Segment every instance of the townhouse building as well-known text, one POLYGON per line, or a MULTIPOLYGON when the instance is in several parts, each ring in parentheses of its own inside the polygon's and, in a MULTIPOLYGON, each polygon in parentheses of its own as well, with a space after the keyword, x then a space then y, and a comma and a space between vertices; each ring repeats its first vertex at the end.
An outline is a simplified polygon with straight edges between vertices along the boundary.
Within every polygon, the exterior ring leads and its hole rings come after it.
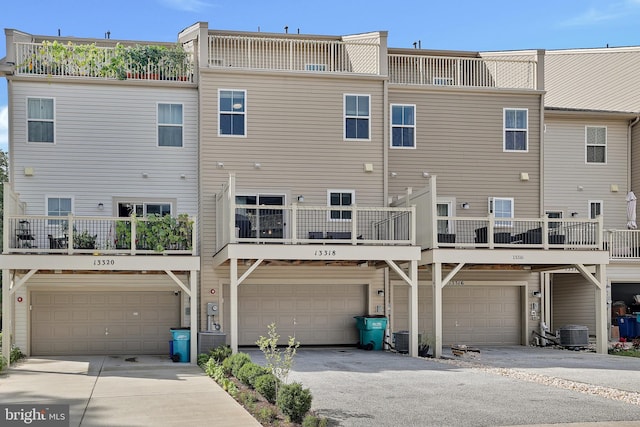
MULTIPOLYGON (((15 342, 30 354, 167 352, 168 329, 177 325, 191 327, 191 361, 195 361, 199 331, 221 332, 234 351, 254 343, 274 322, 283 338, 292 335, 304 345, 352 345, 360 341, 353 316, 378 316, 388 318, 387 342, 395 332, 408 330, 410 355, 417 355, 419 337, 430 338, 435 357, 449 344, 528 345, 543 326, 572 320, 550 305, 555 288, 550 271, 561 272, 592 297, 581 302, 594 319, 588 326, 599 352, 606 352, 607 329, 606 278, 609 252, 605 251, 603 218, 548 215, 546 205, 545 52, 460 52, 387 48, 387 32, 334 36, 212 30, 202 21, 178 34, 185 69, 176 75, 171 67, 153 71, 132 69, 130 56, 125 68, 114 57, 144 43, 73 39, 73 44, 93 44, 114 53, 92 71, 36 69, 54 39, 7 30, 7 55, 2 70, 10 85, 11 173, 5 215, 4 253, 0 257, 4 277, 3 311, 9 314, 15 342), (186 213, 191 246, 149 248, 146 242, 150 212, 171 217, 186 213), (74 242, 85 229, 100 242, 89 249, 79 249, 74 242), (116 247, 118 223, 130 232, 125 250, 116 247), (29 140, 31 129, 44 139, 53 122, 54 142, 29 140), (88 301, 109 301, 95 317, 88 301), (62 205, 70 199, 72 208, 46 209, 50 198, 62 205), (114 327, 120 326, 128 338, 112 339, 114 327), (155 300, 164 292, 173 298, 164 306, 155 300), (74 311, 74 297, 90 309, 74 311), (78 322, 88 326, 86 332, 73 329, 78 322), (174 314, 160 321, 159 312, 174 314), (33 302, 45 301, 44 312, 33 302), (153 307, 148 314, 139 301, 153 307), (110 317, 123 319, 112 327, 110 317)), ((613 115, 617 124, 627 116, 613 115)))

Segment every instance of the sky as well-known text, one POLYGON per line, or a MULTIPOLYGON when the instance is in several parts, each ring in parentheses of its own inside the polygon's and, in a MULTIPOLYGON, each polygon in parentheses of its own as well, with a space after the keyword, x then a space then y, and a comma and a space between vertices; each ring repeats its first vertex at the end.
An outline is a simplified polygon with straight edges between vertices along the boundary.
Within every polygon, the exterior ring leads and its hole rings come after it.
MULTIPOLYGON (((198 21, 208 22, 210 29, 253 31, 283 33, 286 25, 291 33, 337 35, 354 34, 381 30, 388 31, 388 46, 397 48, 404 47, 411 48, 418 40, 423 49, 481 51, 586 48, 640 45, 640 33, 637 26, 640 16, 640 0, 490 0, 486 1, 470 0, 445 1, 423 0, 384 1, 380 0, 325 0, 314 2, 307 0, 114 0, 105 1, 31 0, 27 2, 7 1, 0 7, 0 27, 17 29, 32 34, 69 36, 103 38, 108 31, 112 39, 159 41, 176 41, 178 32, 198 21)), ((6 79, 0 79, 0 149, 7 151, 8 137, 8 115, 6 79)), ((0 43, 0 59, 6 55, 5 40, 0 43)))

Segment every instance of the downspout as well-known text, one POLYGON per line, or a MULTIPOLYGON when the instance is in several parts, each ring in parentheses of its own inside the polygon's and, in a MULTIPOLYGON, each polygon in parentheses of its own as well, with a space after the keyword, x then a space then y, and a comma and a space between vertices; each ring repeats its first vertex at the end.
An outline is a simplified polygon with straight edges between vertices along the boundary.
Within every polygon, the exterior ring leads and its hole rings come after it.
POLYGON ((627 190, 630 191, 633 189, 631 187, 632 183, 632 172, 631 167, 632 161, 631 162, 632 148, 631 150, 632 143, 632 129, 640 120, 640 116, 638 116, 631 121, 628 126, 627 145, 627 168, 628 172, 627 177, 627 190))

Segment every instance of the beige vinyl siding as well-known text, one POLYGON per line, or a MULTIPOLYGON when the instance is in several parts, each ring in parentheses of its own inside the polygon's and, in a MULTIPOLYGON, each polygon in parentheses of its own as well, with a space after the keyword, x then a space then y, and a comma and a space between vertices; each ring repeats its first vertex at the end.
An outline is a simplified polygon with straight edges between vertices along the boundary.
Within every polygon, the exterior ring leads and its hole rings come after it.
POLYGON ((546 106, 585 109, 620 111, 640 111, 640 75, 637 71, 640 67, 640 47, 627 48, 591 49, 552 51, 547 51, 545 61, 545 87, 547 91, 545 102, 546 106))
POLYGON ((566 218, 571 216, 571 212, 578 212, 578 218, 588 218, 588 200, 603 200, 604 224, 605 228, 626 228, 626 201, 628 168, 627 153, 627 120, 575 119, 547 116, 545 126, 545 208, 551 210, 562 210, 566 218), (607 127, 607 135, 606 164, 587 164, 585 158, 585 126, 607 127), (611 184, 618 185, 618 192, 611 192, 611 184), (581 191, 578 186, 584 187, 581 191))
POLYGON ((484 217, 487 213, 487 197, 513 197, 515 201, 515 216, 537 217, 539 213, 540 157, 540 94, 529 94, 443 90, 405 90, 392 86, 389 91, 389 104, 416 104, 416 150, 389 149, 389 172, 397 175, 389 179, 389 196, 403 195, 407 187, 422 188, 425 184, 424 172, 437 176, 437 191, 439 196, 455 197, 470 204, 470 209, 465 214, 484 217), (528 109, 528 152, 503 152, 503 108, 528 109), (520 181, 520 172, 529 173, 529 181, 520 181))
POLYGON ((263 74, 220 72, 205 72, 201 76, 201 177, 203 236, 203 253, 213 253, 215 242, 214 195, 228 179, 229 173, 236 173, 236 188, 238 192, 256 191, 288 195, 287 204, 298 195, 304 195, 306 205, 327 206, 327 189, 355 190, 356 203, 361 206, 385 206, 382 189, 383 175, 383 122, 382 81, 373 79, 356 79, 329 78, 315 75, 263 74), (218 137, 218 89, 246 90, 246 137, 218 137), (344 94, 370 94, 371 124, 370 140, 344 140, 344 94), (364 173, 363 163, 372 163, 374 170, 370 173, 364 173), (218 162, 224 163, 223 169, 216 166, 218 162), (253 168, 255 163, 260 163, 260 169, 253 168))
POLYGON ((28 322, 29 308, 30 302, 27 288, 23 287, 18 289, 13 296, 14 322, 14 329, 15 345, 20 348, 23 353, 27 354, 29 349, 28 342, 28 331, 29 327, 28 322), (17 301, 21 298, 21 302, 17 301))
POLYGON ((150 198, 175 200, 177 213, 187 213, 194 216, 197 212, 197 152, 198 138, 197 94, 196 89, 145 87, 122 84, 44 83, 13 81, 12 85, 13 139, 11 143, 12 175, 15 190, 27 204, 27 214, 45 215, 45 195, 73 196, 75 215, 111 215, 117 213, 112 198, 150 198), (26 143, 26 97, 51 97, 55 99, 55 143, 26 143), (183 147, 157 147, 157 103, 183 103, 183 147), (24 167, 34 168, 34 176, 24 176, 24 167), (97 203, 104 203, 104 211, 97 211, 97 203), (148 173, 148 178, 141 177, 143 172, 148 173))
POLYGON ((595 335, 595 286, 589 283, 579 274, 563 274, 559 273, 553 275, 551 288, 552 298, 552 319, 551 326, 552 330, 556 330, 566 325, 581 325, 587 327, 590 335, 595 335))

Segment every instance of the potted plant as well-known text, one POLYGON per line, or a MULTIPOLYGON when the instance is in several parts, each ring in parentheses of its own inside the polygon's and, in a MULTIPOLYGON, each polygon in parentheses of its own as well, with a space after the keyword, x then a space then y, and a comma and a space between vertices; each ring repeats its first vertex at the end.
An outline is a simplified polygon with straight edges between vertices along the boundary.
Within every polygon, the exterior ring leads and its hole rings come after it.
POLYGON ((97 235, 90 235, 86 229, 82 233, 78 233, 74 231, 73 239, 74 239, 73 243, 74 249, 96 249, 96 243, 97 235))

